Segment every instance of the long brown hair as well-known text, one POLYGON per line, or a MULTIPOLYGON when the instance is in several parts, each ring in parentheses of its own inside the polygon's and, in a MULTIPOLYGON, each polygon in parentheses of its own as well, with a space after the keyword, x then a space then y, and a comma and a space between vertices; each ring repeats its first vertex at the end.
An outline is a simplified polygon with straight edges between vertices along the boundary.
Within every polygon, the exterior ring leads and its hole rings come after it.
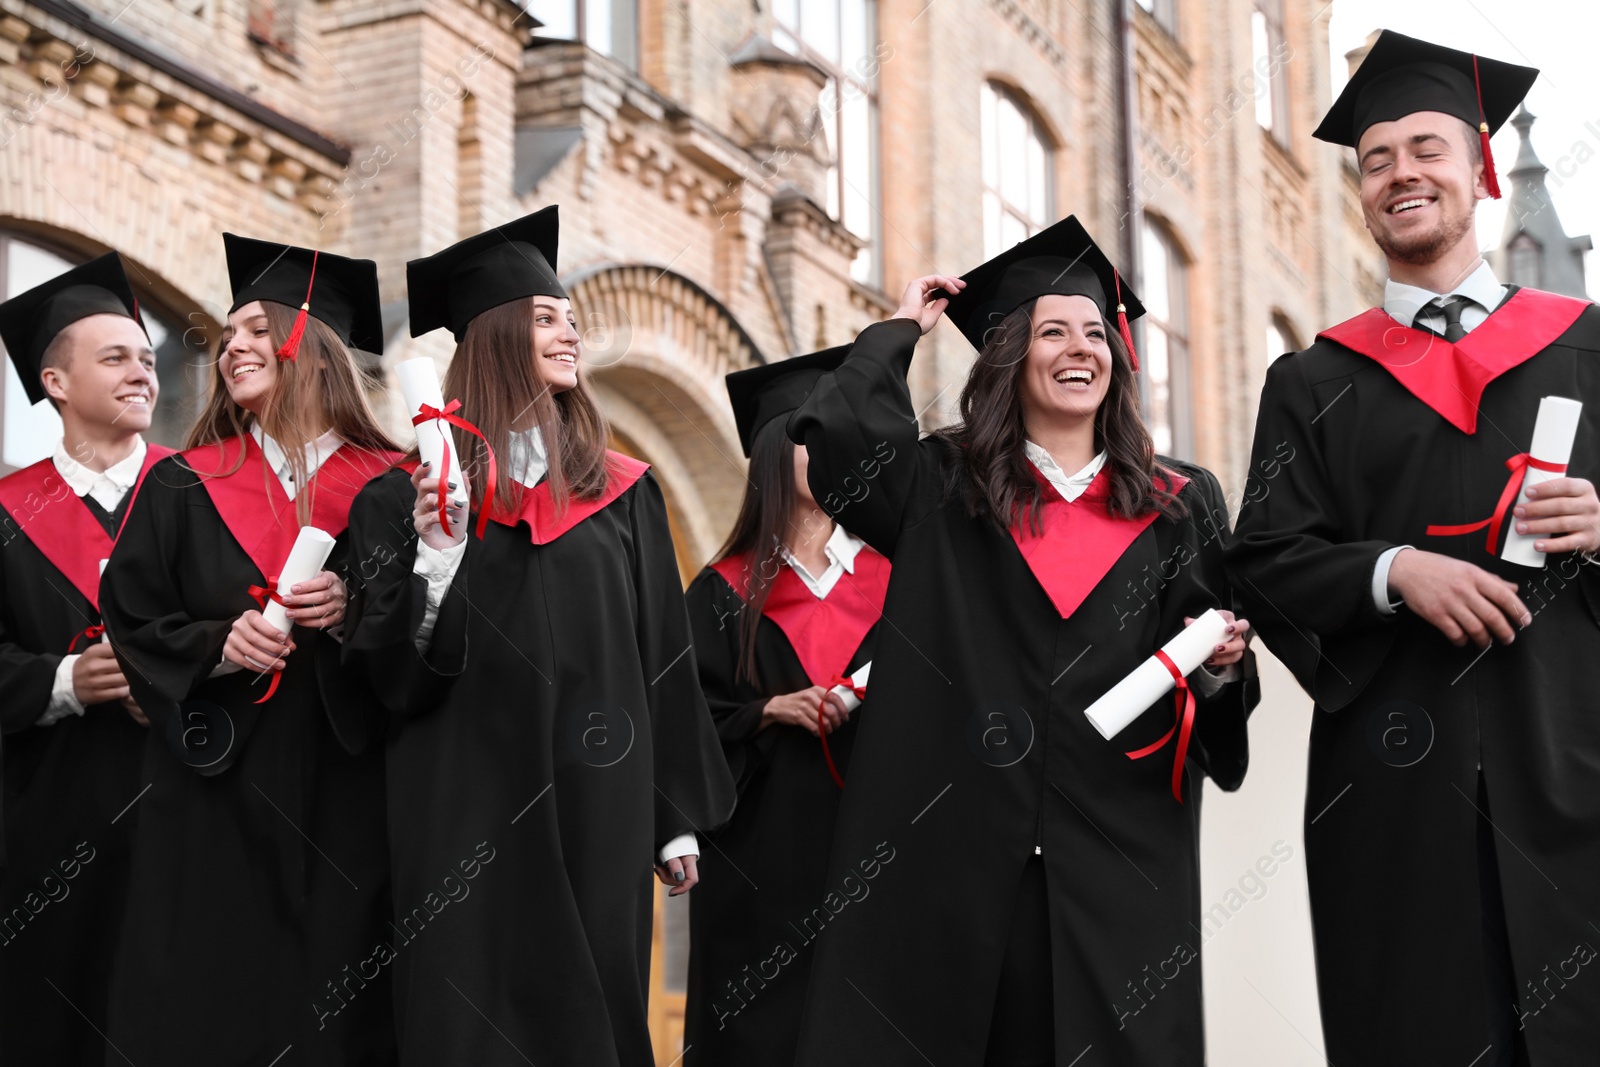
MULTIPOLYGON (((285 451, 296 485, 308 484, 304 448, 330 428, 350 447, 371 451, 397 452, 398 448, 380 427, 368 401, 361 372, 348 348, 332 329, 314 316, 308 316, 296 360, 278 362, 276 378, 258 417, 234 402, 222 377, 220 357, 232 334, 225 328, 219 340, 207 402, 185 441, 185 450, 243 437, 255 423, 285 451)), ((271 344, 276 351, 291 332, 299 309, 262 299, 271 344)), ((310 521, 314 493, 298 493, 295 500, 297 520, 303 525, 310 521)), ((228 470, 200 471, 201 476, 218 477, 234 474, 243 465, 245 450, 240 450, 237 461, 228 470)))
MULTIPOLYGON (((1024 520, 1032 531, 1039 532, 1044 498, 1042 488, 1027 457, 1019 381, 1033 337, 1032 300, 1006 315, 976 358, 960 397, 961 422, 935 435, 954 446, 962 461, 952 464, 947 490, 962 499, 970 516, 986 514, 1004 529, 1024 520)), ((1178 496, 1153 482, 1158 473, 1169 486, 1172 474, 1156 462, 1153 441, 1140 413, 1137 385, 1127 349, 1115 330, 1106 330, 1106 339, 1112 353, 1112 381, 1094 419, 1095 446, 1107 454, 1104 472, 1110 480, 1109 510, 1116 516, 1131 518, 1154 510, 1174 519, 1188 513, 1178 496)))
MULTIPOLYGON (((479 427, 499 461, 495 488, 496 510, 515 511, 520 506, 522 486, 512 479, 507 459, 512 430, 532 423, 540 428, 547 456, 549 489, 558 513, 570 498, 595 499, 605 492, 609 477, 606 463, 607 423, 581 375, 575 388, 554 394, 539 379, 532 350, 533 298, 529 296, 491 308, 472 319, 458 344, 441 386, 445 398, 461 400, 461 415, 479 427)), ((481 507, 487 468, 483 445, 476 436, 454 427, 457 452, 468 475, 473 509, 481 507)))
POLYGON ((740 618, 739 653, 736 675, 760 687, 755 658, 756 635, 766 602, 783 561, 786 534, 798 499, 794 471, 794 445, 785 433, 785 419, 775 418, 759 429, 752 440, 747 485, 733 529, 712 562, 745 555, 745 589, 735 590, 743 596, 740 618))

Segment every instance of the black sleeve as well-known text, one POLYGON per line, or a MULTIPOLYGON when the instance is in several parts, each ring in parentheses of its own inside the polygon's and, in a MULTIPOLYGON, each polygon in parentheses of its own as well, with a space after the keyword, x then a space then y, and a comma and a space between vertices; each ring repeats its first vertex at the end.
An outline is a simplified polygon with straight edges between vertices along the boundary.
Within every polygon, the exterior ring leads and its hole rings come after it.
POLYGON ((699 679, 732 774, 741 789, 760 762, 768 735, 774 731, 761 731, 762 713, 769 698, 747 678, 739 678, 737 672, 744 601, 719 573, 707 567, 691 584, 686 597, 699 671, 699 679))
MULTIPOLYGON (((175 457, 160 461, 146 476, 112 552, 100 586, 102 618, 133 696, 155 728, 162 728, 221 662, 222 650, 235 619, 194 619, 187 610, 181 576, 196 562, 186 558, 185 522, 189 492, 202 492, 195 475, 175 457)), ((244 610, 254 605, 246 599, 244 610)))
POLYGON ((664 499, 653 475, 646 473, 629 492, 637 614, 636 638, 646 678, 657 790, 655 842, 657 849, 682 833, 710 831, 725 822, 732 813, 735 790, 700 683, 690 624, 669 527, 664 499))
MULTIPOLYGON (((1225 560, 1241 601, 1262 637, 1308 691, 1325 689, 1320 675, 1324 645, 1360 643, 1365 655, 1339 657, 1343 663, 1364 663, 1375 670, 1392 635, 1392 617, 1380 613, 1370 589, 1378 558, 1393 544, 1378 540, 1349 540, 1315 421, 1320 411, 1300 359, 1289 355, 1272 364, 1263 389, 1247 483, 1235 535, 1225 560)), ((1346 694, 1359 690, 1365 679, 1341 676, 1334 680, 1346 694)))
POLYGON ((943 498, 943 445, 931 440, 919 440, 918 423, 906 376, 921 331, 914 321, 896 318, 869 326, 859 335, 845 363, 819 381, 802 407, 792 415, 787 430, 792 440, 808 448, 808 482, 815 500, 830 516, 891 560, 900 532, 929 514, 943 498))
MULTIPOLYGON (((0 732, 15 733, 33 726, 48 708, 53 690, 55 674, 63 655, 31 652, 20 643, 7 620, 13 611, 24 603, 23 591, 7 588, 4 579, 4 569, 0 567, 0 732)), ((0 553, 15 545, 20 545, 24 536, 10 515, 0 508, 0 553)))
MULTIPOLYGON (((397 469, 372 479, 352 503, 348 532, 349 550, 345 579, 350 592, 343 655, 346 665, 361 672, 373 687, 381 704, 397 716, 413 716, 436 709, 465 667, 467 647, 467 562, 464 557, 438 614, 426 653, 417 650, 415 639, 426 605, 426 580, 413 573, 419 540, 411 521, 415 496, 407 473, 397 469)), ((477 547, 469 531, 465 552, 469 554, 477 547)))
MULTIPOLYGON (((1177 537, 1168 557, 1178 564, 1176 576, 1163 592, 1161 633, 1172 636, 1184 628, 1185 617, 1197 617, 1210 608, 1235 610, 1234 598, 1227 579, 1223 559, 1230 536, 1226 500, 1214 475, 1200 467, 1173 464, 1191 480, 1179 496, 1190 511, 1187 517, 1177 521, 1177 537)), ((1199 687, 1193 687, 1197 705, 1189 758, 1224 790, 1231 791, 1240 786, 1248 765, 1247 717, 1261 699, 1253 651, 1247 651, 1241 666, 1242 679, 1227 684, 1210 696, 1203 696, 1199 687)))

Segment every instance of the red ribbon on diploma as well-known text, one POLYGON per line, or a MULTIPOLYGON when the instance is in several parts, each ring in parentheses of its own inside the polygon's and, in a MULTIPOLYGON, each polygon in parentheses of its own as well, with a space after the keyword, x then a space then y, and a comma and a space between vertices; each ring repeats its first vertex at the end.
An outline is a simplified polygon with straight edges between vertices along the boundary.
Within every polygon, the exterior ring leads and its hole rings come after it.
MULTIPOLYGON (((257 601, 260 608, 264 610, 268 599, 283 606, 283 601, 276 589, 279 579, 279 575, 272 575, 267 578, 268 585, 265 587, 251 584, 247 589, 247 594, 257 601)), ((272 677, 265 695, 252 703, 259 704, 267 702, 274 694, 279 684, 282 671, 271 671, 272 677)))
POLYGON ((1172 777, 1172 791, 1175 798, 1182 804, 1181 787, 1182 777, 1191 736, 1195 711, 1195 699, 1186 679, 1173 660, 1163 650, 1157 650, 1154 655, 1167 669, 1175 681, 1175 708, 1177 720, 1172 728, 1157 741, 1143 748, 1124 753, 1131 760, 1141 759, 1158 751, 1176 734, 1178 738, 1172 777))
MULTIPOLYGON (((494 492, 497 479, 497 469, 495 456, 483 433, 472 423, 454 414, 461 406, 459 399, 451 399, 441 410, 425 403, 419 406, 419 414, 412 419, 414 426, 430 420, 440 420, 464 429, 484 443, 487 457, 487 482, 475 532, 477 537, 482 540, 488 519, 493 509, 494 492)), ((446 449, 438 473, 439 486, 438 491, 440 524, 446 536, 452 536, 447 513, 447 483, 452 449, 446 449)))
POLYGON ((1429 525, 1425 532, 1430 536, 1458 536, 1472 533, 1487 527, 1487 550, 1492 556, 1495 552, 1504 519, 1520 489, 1528 467, 1556 474, 1566 474, 1567 465, 1549 463, 1536 459, 1528 453, 1519 453, 1509 458, 1504 464, 1511 472, 1492 515, 1488 518, 1477 523, 1453 525, 1429 525))
POLYGON ((86 639, 92 642, 99 639, 103 635, 105 630, 104 626, 96 624, 88 627, 73 638, 68 647, 68 654, 73 653, 79 640, 86 639))
MULTIPOLYGON (((817 710, 818 734, 829 773, 839 789, 844 789, 844 782, 836 767, 832 758, 822 717, 822 712, 827 696, 825 692, 817 710)), ((866 692, 865 687, 857 687, 850 678, 834 675, 826 687, 829 692, 835 687, 843 686, 850 690, 858 699, 864 699, 866 692)))

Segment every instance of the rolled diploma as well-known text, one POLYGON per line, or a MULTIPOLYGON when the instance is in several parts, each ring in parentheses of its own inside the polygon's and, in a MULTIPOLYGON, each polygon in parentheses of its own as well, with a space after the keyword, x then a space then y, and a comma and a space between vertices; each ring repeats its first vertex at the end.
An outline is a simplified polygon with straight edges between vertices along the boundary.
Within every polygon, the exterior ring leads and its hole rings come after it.
MULTIPOLYGON (((321 571, 335 543, 335 538, 320 529, 308 526, 301 528, 287 559, 281 568, 277 591, 280 597, 287 596, 294 585, 314 577, 321 571)), ((264 621, 284 633, 289 633, 290 625, 285 608, 270 598, 262 613, 264 621)))
POLYGON ((861 705, 862 699, 853 692, 853 688, 866 688, 871 662, 860 667, 850 679, 851 686, 841 685, 836 686, 830 691, 839 696, 844 704, 846 712, 851 712, 861 705))
MULTIPOLYGON (((1176 685, 1172 673, 1157 658, 1151 657, 1093 703, 1084 713, 1105 739, 1111 739, 1176 685)), ((1216 646, 1226 642, 1228 621, 1214 609, 1209 609, 1162 647, 1185 677, 1212 655, 1216 646)))
MULTIPOLYGON (((430 357, 418 357, 396 363, 395 372, 410 417, 415 419, 424 403, 441 410, 444 403, 435 365, 430 357)), ((431 465, 432 472, 443 471, 444 455, 453 451, 451 438, 439 420, 433 419, 414 426, 421 460, 431 465)), ((447 493, 452 506, 466 506, 467 500, 463 479, 455 477, 458 488, 447 493)), ((459 470, 452 454, 451 473, 455 474, 459 470)))
MULTIPOLYGON (((105 571, 109 563, 109 559, 101 559, 99 562, 99 574, 102 579, 105 571)), ((100 643, 109 644, 109 637, 102 627, 102 635, 100 639, 100 643)))
MULTIPOLYGON (((1548 396, 1541 399, 1529 453, 1536 460, 1564 467, 1569 461, 1580 419, 1582 403, 1566 398, 1548 396)), ((1525 566, 1543 568, 1547 557, 1533 547, 1538 537, 1517 533, 1514 514, 1510 519, 1511 526, 1501 556, 1504 560, 1525 566)), ((1516 503, 1520 505, 1527 503, 1527 489, 1563 475, 1528 466, 1516 503)))

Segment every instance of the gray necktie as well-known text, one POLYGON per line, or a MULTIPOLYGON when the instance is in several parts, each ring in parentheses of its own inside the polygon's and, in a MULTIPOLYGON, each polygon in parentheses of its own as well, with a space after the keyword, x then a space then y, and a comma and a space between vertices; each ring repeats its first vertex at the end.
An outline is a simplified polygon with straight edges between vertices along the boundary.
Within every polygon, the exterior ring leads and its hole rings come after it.
MULTIPOLYGON (((1452 295, 1427 306, 1431 308, 1437 308, 1442 311, 1445 321, 1445 327, 1442 335, 1444 339, 1452 343, 1458 342, 1466 336, 1467 331, 1461 321, 1462 312, 1469 302, 1468 298, 1458 295, 1452 295)), ((1429 330, 1437 335, 1438 331, 1429 330)))

